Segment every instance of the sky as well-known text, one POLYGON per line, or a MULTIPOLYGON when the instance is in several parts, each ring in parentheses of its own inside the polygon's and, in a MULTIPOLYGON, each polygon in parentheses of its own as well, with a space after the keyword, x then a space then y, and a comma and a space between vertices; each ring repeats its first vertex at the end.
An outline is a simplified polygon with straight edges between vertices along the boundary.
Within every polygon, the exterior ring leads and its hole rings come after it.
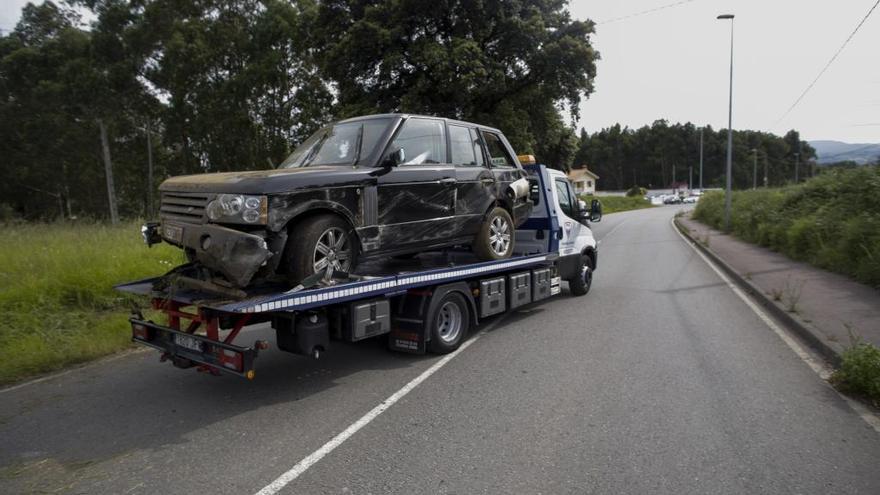
MULTIPOLYGON (((574 19, 593 19, 598 24, 592 42, 603 58, 598 62, 594 93, 581 105, 578 126, 592 132, 617 123, 636 128, 658 119, 727 128, 730 33, 730 21, 715 20, 719 13, 734 13, 733 127, 784 134, 788 129, 799 129, 804 140, 828 139, 856 143, 880 143, 880 6, 875 11, 820 80, 787 117, 780 119, 841 45, 876 0, 571 0, 569 8, 574 19), (679 5, 621 20, 614 19, 679 2, 679 5)), ((0 30, 13 29, 27 0, 0 0, 0 30)))
POLYGON ((649 14, 613 22, 605 21, 673 3, 677 0, 573 0, 569 6, 573 18, 594 20, 597 24, 593 44, 603 58, 598 62, 594 93, 581 105, 579 126, 593 132, 618 122, 636 128, 660 118, 727 129, 730 50, 730 21, 715 20, 718 14, 734 13, 733 128, 785 133, 788 129, 798 129, 805 140, 829 139, 855 143, 880 143, 880 7, 877 8, 814 87, 784 120, 779 120, 846 39, 877 0, 694 0, 649 14))

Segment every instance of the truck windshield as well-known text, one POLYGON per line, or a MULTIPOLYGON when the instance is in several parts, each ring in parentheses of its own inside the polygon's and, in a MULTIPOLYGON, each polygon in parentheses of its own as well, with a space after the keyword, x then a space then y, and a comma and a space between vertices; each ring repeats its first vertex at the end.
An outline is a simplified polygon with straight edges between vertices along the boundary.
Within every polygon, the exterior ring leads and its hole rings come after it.
POLYGON ((358 158, 370 155, 378 142, 379 138, 387 127, 392 119, 372 119, 360 122, 356 122, 332 124, 320 129, 298 146, 282 163, 279 168, 291 168, 326 165, 354 165, 358 158))

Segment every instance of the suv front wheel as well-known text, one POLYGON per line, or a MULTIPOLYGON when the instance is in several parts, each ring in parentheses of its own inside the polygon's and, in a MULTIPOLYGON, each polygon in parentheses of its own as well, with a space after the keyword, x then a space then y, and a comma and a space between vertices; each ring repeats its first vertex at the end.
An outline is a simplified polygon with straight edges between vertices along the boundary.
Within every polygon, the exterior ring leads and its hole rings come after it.
POLYGON ((476 255, 482 260, 491 261, 503 259, 510 257, 513 251, 514 237, 514 228, 512 218, 506 210, 500 207, 494 207, 486 218, 475 240, 473 248, 476 255))
POLYGON ((352 229, 347 222, 335 215, 323 214, 308 218, 297 224, 290 230, 285 259, 289 281, 295 284, 307 277, 319 272, 325 272, 329 269, 348 273, 356 266, 358 250, 357 240, 352 229))

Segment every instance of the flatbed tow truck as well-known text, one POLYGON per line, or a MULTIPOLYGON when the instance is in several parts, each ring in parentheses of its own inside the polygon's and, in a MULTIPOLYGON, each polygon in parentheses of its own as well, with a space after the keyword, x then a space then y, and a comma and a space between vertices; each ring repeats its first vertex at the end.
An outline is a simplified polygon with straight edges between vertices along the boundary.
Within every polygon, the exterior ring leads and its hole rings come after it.
POLYGON ((233 343, 247 325, 270 322, 276 333, 276 344, 281 350, 317 358, 329 349, 331 340, 357 341, 387 334, 389 349, 409 353, 448 353, 458 348, 470 330, 476 327, 481 319, 553 297, 561 292, 561 280, 568 281, 571 294, 578 296, 588 293, 597 263, 597 244, 587 222, 601 220, 601 204, 594 199, 589 209, 578 198, 564 173, 540 165, 527 164, 534 208, 528 220, 516 231, 514 257, 497 261, 479 262, 467 252, 424 253, 410 260, 396 260, 360 267, 357 275, 329 273, 295 287, 260 286, 249 289, 245 298, 234 298, 175 283, 173 274, 117 285, 116 290, 150 297, 152 308, 168 316, 165 326, 146 319, 137 308, 130 318, 133 342, 160 350, 162 361, 170 360, 176 367, 191 368, 217 375, 227 373, 250 379, 255 378, 255 361, 260 351, 270 348, 268 341, 258 340, 247 348, 233 343))

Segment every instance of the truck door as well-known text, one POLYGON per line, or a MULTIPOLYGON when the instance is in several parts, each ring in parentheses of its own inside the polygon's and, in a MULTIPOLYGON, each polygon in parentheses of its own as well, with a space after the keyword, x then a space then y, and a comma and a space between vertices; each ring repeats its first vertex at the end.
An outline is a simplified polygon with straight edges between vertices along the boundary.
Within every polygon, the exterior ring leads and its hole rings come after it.
POLYGON ((579 210, 578 200, 572 189, 569 181, 563 177, 555 177, 554 182, 559 208, 558 217, 560 228, 559 254, 562 256, 581 253, 579 247, 577 240, 581 234, 581 230, 589 228, 578 222, 579 210))

